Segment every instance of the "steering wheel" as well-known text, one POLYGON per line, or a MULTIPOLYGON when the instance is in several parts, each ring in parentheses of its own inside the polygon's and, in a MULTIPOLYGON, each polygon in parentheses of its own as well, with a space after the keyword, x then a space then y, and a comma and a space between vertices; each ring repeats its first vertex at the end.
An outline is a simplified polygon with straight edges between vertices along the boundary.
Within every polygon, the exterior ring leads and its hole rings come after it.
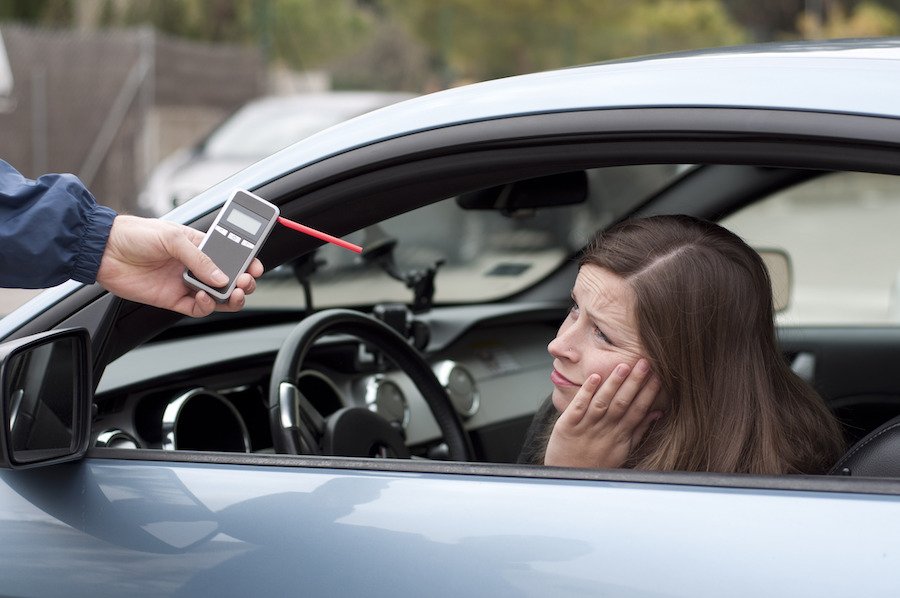
POLYGON ((392 360, 412 381, 427 403, 440 429, 452 460, 469 461, 474 460, 474 449, 461 421, 447 394, 420 353, 397 332, 381 321, 359 312, 343 309, 330 309, 308 316, 292 330, 279 350, 272 371, 269 393, 269 416, 275 452, 291 454, 318 454, 352 456, 380 456, 408 458, 410 453, 400 432, 385 419, 363 407, 346 407, 324 418, 294 384, 295 377, 315 340, 326 334, 346 334, 370 343, 392 360))

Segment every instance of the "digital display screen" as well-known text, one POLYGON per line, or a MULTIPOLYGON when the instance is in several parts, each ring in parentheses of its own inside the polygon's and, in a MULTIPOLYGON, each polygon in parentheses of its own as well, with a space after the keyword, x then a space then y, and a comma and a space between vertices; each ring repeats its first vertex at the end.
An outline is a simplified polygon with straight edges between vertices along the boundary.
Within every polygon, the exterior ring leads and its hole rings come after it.
POLYGON ((236 226, 251 235, 256 235, 262 224, 262 222, 245 212, 234 206, 232 208, 226 217, 226 221, 236 226))

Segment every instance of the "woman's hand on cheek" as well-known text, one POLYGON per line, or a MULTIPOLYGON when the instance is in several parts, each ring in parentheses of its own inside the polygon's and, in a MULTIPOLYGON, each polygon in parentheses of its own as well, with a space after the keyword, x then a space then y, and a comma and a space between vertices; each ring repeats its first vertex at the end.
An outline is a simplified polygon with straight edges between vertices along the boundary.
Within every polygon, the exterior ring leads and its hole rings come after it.
POLYGON ((652 424, 663 414, 659 411, 650 410, 660 390, 659 380, 650 374, 648 361, 642 359, 632 368, 625 364, 619 364, 601 385, 601 376, 594 374, 590 376, 558 419, 553 429, 545 455, 544 465, 589 468, 616 468, 622 466, 652 424))

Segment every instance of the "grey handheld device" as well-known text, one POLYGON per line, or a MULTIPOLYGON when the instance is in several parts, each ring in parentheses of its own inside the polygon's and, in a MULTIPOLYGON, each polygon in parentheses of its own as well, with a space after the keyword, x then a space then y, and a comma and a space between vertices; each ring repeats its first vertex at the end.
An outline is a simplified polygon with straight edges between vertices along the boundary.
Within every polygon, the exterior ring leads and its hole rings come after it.
POLYGON ((212 287, 198 280, 193 273, 186 269, 183 275, 184 281, 192 288, 205 291, 220 303, 225 303, 235 287, 237 277, 246 270, 272 230, 279 215, 279 208, 263 199, 244 190, 236 190, 218 213, 213 223, 199 247, 229 278, 228 283, 221 287, 212 287))

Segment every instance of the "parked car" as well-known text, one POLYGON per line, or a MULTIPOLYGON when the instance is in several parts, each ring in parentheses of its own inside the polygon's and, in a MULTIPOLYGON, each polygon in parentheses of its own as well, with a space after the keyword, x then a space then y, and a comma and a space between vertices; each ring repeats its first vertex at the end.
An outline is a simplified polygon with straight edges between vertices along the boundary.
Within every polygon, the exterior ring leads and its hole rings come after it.
POLYGON ((329 91, 265 97, 249 102, 220 124, 200 142, 191 147, 180 149, 160 162, 151 173, 138 198, 138 207, 148 215, 160 216, 234 173, 302 139, 341 122, 393 103, 411 98, 413 94, 397 92, 357 91, 329 91))
POLYGON ((259 256, 267 267, 290 266, 293 277, 262 278, 245 311, 195 321, 118 299, 98 287, 71 283, 49 290, 0 321, 3 458, 13 468, 0 471, 0 594, 20 596, 190 596, 303 595, 558 596, 895 596, 900 586, 900 483, 894 426, 866 436, 900 413, 900 378, 894 370, 900 346, 895 282, 900 261, 900 39, 765 45, 648 57, 474 84, 398 103, 328 129, 250 166, 165 216, 205 230, 233 189, 248 189, 277 204, 292 219, 364 245, 359 258, 283 228, 276 229, 259 256), (841 420, 849 441, 866 438, 843 475, 777 476, 550 468, 515 464, 525 429, 550 388, 547 345, 567 309, 577 253, 591 233, 626 217, 681 212, 719 221, 759 248, 789 256, 781 271, 779 334, 782 350, 841 420), (28 410, 48 441, 25 451, 13 442, 27 395, 9 376, 34 362, 29 379, 68 389, 61 404, 28 410), (401 439, 390 447, 370 440, 373 428, 401 439))

